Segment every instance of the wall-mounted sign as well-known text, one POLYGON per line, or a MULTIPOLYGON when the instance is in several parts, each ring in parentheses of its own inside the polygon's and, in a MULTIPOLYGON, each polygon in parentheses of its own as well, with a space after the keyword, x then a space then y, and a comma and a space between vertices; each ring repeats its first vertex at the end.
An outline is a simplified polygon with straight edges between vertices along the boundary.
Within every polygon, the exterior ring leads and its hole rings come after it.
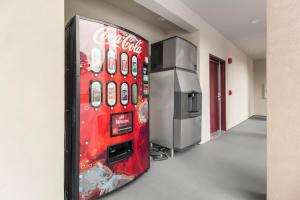
POLYGON ((110 132, 111 130, 111 137, 116 136, 128 133, 131 133, 133 130, 133 112, 128 112, 124 113, 116 113, 111 115, 111 127, 110 132))
POLYGON ((262 93, 263 95, 262 94, 263 99, 267 99, 267 86, 265 82, 262 86, 262 93))

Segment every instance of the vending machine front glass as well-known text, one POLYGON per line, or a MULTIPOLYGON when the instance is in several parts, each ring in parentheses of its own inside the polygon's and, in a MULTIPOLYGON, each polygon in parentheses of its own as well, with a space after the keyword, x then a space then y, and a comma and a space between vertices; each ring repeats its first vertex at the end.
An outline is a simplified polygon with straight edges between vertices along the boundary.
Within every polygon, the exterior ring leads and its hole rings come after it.
POLYGON ((103 22, 76 16, 71 21, 66 28, 66 107, 65 112, 66 118, 65 177, 65 193, 66 199, 75 200, 94 200, 119 188, 134 180, 149 169, 149 153, 148 92, 148 41, 125 29, 103 22))

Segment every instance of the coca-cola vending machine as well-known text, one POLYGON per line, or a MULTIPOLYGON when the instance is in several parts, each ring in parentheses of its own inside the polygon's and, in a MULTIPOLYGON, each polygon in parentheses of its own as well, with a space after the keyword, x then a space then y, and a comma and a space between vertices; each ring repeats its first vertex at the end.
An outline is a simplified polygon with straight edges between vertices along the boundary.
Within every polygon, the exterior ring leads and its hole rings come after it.
POLYGON ((117 189, 132 181, 149 169, 149 132, 148 111, 149 103, 148 50, 148 41, 140 36, 120 27, 108 23, 77 16, 75 16, 69 23, 66 28, 65 109, 65 199, 72 200, 91 200, 96 199, 117 189))

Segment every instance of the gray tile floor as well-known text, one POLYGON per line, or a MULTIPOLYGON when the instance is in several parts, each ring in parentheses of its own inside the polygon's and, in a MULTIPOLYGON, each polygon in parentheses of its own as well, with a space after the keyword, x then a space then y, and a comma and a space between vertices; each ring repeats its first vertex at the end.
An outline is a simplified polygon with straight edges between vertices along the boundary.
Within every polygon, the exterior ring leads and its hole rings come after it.
POLYGON ((249 119, 220 136, 205 144, 197 146, 183 153, 179 153, 175 154, 175 158, 164 161, 159 161, 151 162, 151 167, 148 172, 134 182, 118 191, 107 196, 102 199, 113 200, 151 200, 155 199, 160 200, 262 200, 266 198, 266 121, 261 120, 249 119))

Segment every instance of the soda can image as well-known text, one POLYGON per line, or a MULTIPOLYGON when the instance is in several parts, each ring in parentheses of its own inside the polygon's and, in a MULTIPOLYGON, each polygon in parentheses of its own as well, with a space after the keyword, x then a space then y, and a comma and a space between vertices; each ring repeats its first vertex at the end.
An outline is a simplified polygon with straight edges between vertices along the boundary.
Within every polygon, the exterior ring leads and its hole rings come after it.
POLYGON ((102 102, 102 85, 100 81, 91 81, 90 86, 90 105, 95 108, 97 108, 101 106, 102 102))
POLYGON ((121 92, 120 91, 121 98, 120 96, 121 102, 121 104, 124 106, 128 104, 129 98, 129 91, 128 84, 125 82, 121 84, 120 90, 121 92))
POLYGON ((106 60, 106 64, 107 72, 112 75, 116 73, 116 54, 114 50, 110 49, 107 52, 106 60))
POLYGON ((137 77, 138 73, 138 59, 136 55, 133 55, 131 59, 131 61, 132 75, 135 77, 137 77))
POLYGON ((103 56, 101 50, 98 48, 92 48, 91 53, 91 61, 90 70, 95 73, 97 73, 101 72, 103 63, 103 56))
POLYGON ((117 102, 117 87, 115 82, 111 81, 107 83, 106 95, 107 99, 107 105, 111 107, 115 106, 117 102))
POLYGON ((128 56, 126 52, 124 52, 120 54, 120 64, 121 74, 125 76, 128 74, 128 69, 129 65, 128 62, 129 64, 128 56))
POLYGON ((133 82, 131 91, 132 99, 132 103, 133 105, 137 105, 138 101, 138 86, 135 82, 134 84, 133 82))

